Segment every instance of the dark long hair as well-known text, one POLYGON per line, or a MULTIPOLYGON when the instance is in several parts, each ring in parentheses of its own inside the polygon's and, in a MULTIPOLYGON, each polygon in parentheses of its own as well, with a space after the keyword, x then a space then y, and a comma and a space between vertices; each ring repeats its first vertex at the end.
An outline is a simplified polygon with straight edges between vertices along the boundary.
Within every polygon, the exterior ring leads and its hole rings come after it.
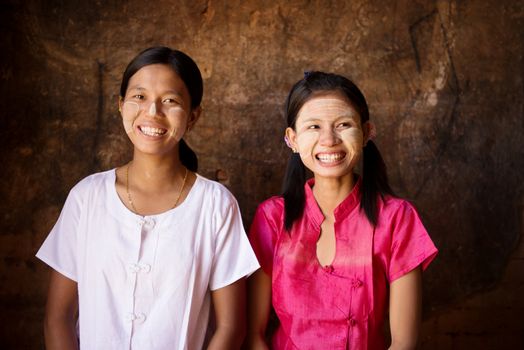
MULTIPOLYGON (((286 100, 285 109, 285 115, 288 127, 295 129, 298 114, 303 105, 317 93, 330 91, 342 93, 359 113, 362 124, 369 120, 369 110, 364 96, 357 86, 350 80, 342 76, 330 73, 318 72, 307 72, 304 77, 293 86, 286 100)), ((394 195, 388 183, 386 166, 380 153, 373 141, 369 140, 363 150, 363 166, 361 200, 360 207, 372 225, 376 226, 378 219, 378 199, 388 195, 394 195)), ((293 153, 288 162, 285 176, 283 182, 283 189, 282 194, 284 199, 285 215, 284 225, 289 232, 293 224, 303 213, 305 202, 304 186, 306 181, 306 169, 298 153, 293 153)))
MULTIPOLYGON (((120 90, 120 97, 124 99, 130 79, 137 71, 145 66, 155 64, 164 64, 168 65, 174 70, 184 83, 189 93, 191 101, 191 109, 197 108, 201 103, 203 92, 203 80, 199 69, 195 62, 187 55, 180 51, 161 46, 159 47, 152 47, 145 50, 138 54, 128 65, 123 74, 120 90)), ((198 168, 198 160, 196 155, 182 138, 179 143, 179 155, 181 163, 190 170, 196 172, 198 168)))

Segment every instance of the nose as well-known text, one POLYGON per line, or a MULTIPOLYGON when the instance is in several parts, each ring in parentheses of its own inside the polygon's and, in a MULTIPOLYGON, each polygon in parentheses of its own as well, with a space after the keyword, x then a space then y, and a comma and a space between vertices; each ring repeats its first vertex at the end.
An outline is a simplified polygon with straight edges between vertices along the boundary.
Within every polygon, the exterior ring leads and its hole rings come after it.
POLYGON ((340 142, 340 137, 339 139, 338 135, 334 129, 329 128, 327 129, 323 129, 320 134, 320 143, 322 146, 326 146, 328 147, 336 145, 340 142))
POLYGON ((147 113, 149 117, 150 116, 153 117, 157 115, 156 103, 153 101, 150 105, 147 113))

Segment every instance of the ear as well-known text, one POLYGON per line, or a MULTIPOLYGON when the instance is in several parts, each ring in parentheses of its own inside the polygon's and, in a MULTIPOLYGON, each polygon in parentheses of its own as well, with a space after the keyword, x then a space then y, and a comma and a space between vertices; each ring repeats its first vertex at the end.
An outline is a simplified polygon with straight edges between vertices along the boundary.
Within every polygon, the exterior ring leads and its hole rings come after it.
POLYGON ((122 113, 122 109, 124 101, 122 97, 120 96, 119 95, 118 104, 118 110, 120 113, 121 115, 122 113))
POLYGON ((362 125, 363 135, 363 146, 366 146, 367 142, 370 140, 374 139, 376 135, 375 127, 373 123, 368 120, 362 125))
POLYGON ((199 118, 202 113, 202 107, 200 106, 198 106, 196 107, 190 111, 186 129, 186 131, 190 131, 193 127, 199 118))
POLYGON ((287 140, 288 147, 290 147, 294 153, 297 153, 297 139, 296 141, 297 136, 295 131, 293 128, 289 127, 285 129, 285 137, 287 140))

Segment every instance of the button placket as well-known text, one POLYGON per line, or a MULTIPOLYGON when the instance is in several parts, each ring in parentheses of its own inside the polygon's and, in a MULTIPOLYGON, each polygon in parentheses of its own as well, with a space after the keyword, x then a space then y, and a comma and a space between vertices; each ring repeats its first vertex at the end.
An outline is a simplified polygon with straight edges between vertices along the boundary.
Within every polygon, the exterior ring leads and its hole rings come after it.
MULTIPOLYGON (((138 275, 142 269, 140 264, 138 263, 142 242, 141 238, 144 227, 147 223, 146 219, 143 217, 138 217, 135 222, 136 232, 134 229, 129 239, 134 243, 132 248, 129 252, 127 268, 128 272, 131 276, 128 287, 129 299, 129 303, 127 304, 128 310, 133 310, 135 303, 135 291, 138 275)), ((124 318, 130 327, 128 336, 131 337, 133 328, 136 323, 141 322, 140 314, 130 311, 125 314, 124 318)))
POLYGON ((157 224, 155 219, 148 217, 137 218, 137 223, 139 234, 135 238, 139 239, 137 255, 135 256, 136 260, 132 259, 128 266, 129 271, 133 277, 132 299, 131 310, 135 311, 129 314, 126 319, 130 321, 132 328, 144 323, 147 318, 146 313, 141 311, 149 310, 149 306, 148 301, 144 302, 144 287, 151 277, 146 275, 152 271, 152 267, 150 263, 151 258, 150 254, 146 254, 142 255, 141 251, 150 252, 147 248, 151 243, 151 239, 154 239, 154 229, 157 224))

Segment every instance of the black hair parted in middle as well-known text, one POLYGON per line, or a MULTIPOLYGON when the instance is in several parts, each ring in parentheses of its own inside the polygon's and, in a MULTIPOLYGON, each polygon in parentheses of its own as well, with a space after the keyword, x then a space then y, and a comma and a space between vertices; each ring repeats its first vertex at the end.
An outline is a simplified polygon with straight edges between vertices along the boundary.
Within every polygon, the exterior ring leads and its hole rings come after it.
MULTIPOLYGON (((332 91, 342 93, 359 113, 362 125, 369 120, 369 112, 367 103, 364 96, 358 87, 349 79, 337 74, 314 71, 305 73, 303 78, 293 86, 286 100, 285 107, 285 115, 287 126, 295 129, 298 114, 305 103, 319 93, 332 91)), ((360 208, 364 210, 366 216, 372 225, 376 227, 378 220, 378 205, 377 200, 387 195, 394 195, 388 182, 386 166, 378 149, 372 141, 368 140, 363 150, 363 166, 361 199, 360 208)), ((284 199, 284 205, 285 215, 284 224, 287 231, 291 230, 293 223, 303 214, 305 203, 305 195, 304 186, 306 182, 306 168, 301 159, 299 154, 293 153, 288 162, 283 184, 282 195, 284 199)))

